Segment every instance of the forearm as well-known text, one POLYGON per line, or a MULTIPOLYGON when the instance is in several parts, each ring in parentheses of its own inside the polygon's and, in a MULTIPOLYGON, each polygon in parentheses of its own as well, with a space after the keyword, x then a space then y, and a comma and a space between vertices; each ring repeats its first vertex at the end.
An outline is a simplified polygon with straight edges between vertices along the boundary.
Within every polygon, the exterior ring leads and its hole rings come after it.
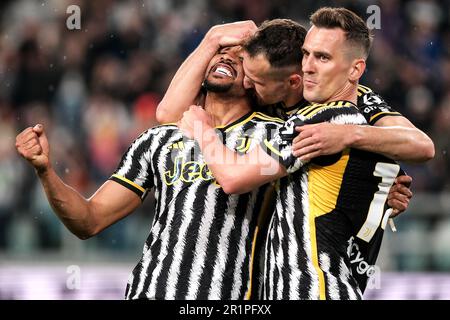
POLYGON ((205 76, 207 66, 216 53, 219 48, 219 44, 216 37, 207 35, 201 43, 189 57, 183 63, 176 73, 169 86, 161 102, 159 103, 156 114, 158 122, 165 123, 176 122, 181 118, 184 111, 191 105, 196 103, 196 99, 200 93, 201 85, 205 76))
POLYGON ((200 140, 200 148, 207 164, 217 181, 225 192, 239 194, 248 192, 257 188, 271 181, 278 179, 286 174, 285 170, 273 159, 269 156, 260 148, 255 148, 250 153, 241 155, 225 146, 216 134, 213 138, 200 140))
POLYGON ((428 160, 434 156, 434 149, 433 144, 429 137, 419 130, 414 128, 396 126, 390 127, 349 125, 348 127, 351 133, 347 135, 350 139, 347 146, 355 148, 381 154, 394 160, 409 162, 423 162, 428 160))
POLYGON ((58 176, 51 167, 44 172, 37 172, 39 178, 44 188, 46 195, 51 206, 59 218, 70 231, 82 239, 87 239, 95 233, 96 226, 90 213, 90 208, 89 201, 82 196, 75 190, 71 187, 65 184, 58 176))

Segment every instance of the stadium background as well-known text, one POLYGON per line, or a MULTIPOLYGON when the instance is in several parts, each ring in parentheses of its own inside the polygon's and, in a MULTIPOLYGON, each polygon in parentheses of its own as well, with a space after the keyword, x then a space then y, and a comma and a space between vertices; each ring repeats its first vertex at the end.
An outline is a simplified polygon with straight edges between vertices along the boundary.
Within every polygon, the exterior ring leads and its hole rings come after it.
POLYGON ((366 299, 450 299, 450 161, 448 157, 450 129, 450 1, 417 0, 411 1, 342 1, 196 0, 94 1, 42 0, 1 1, 0 9, 0 299, 122 299, 128 275, 138 260, 151 223, 154 201, 151 194, 138 211, 90 240, 81 241, 67 231, 51 211, 41 187, 31 168, 17 156, 14 146, 15 137, 24 127, 40 122, 45 124, 50 143, 54 166, 65 181, 89 197, 116 167, 121 155, 132 140, 143 130, 156 124, 155 109, 176 69, 199 42, 209 27, 215 24, 251 18, 258 24, 266 19, 281 17, 291 18, 307 26, 307 16, 322 5, 344 6, 357 12, 366 20, 368 6, 375 4, 381 8, 381 30, 374 30, 375 41, 368 65, 368 71, 362 82, 382 94, 389 103, 432 137, 436 147, 436 158, 424 165, 404 165, 405 169, 414 179, 412 188, 414 195, 408 211, 396 219, 398 233, 387 231, 377 265, 380 269, 379 278, 374 287, 366 293, 366 299), (75 4, 81 8, 81 30, 67 30, 67 6, 75 4))

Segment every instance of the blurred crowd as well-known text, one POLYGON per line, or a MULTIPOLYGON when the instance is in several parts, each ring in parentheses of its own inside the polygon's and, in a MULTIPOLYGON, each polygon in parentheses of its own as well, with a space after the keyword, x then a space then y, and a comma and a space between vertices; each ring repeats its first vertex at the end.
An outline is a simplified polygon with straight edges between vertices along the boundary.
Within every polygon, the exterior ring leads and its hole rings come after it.
MULTIPOLYGON (((212 25, 251 18, 258 24, 267 19, 282 17, 293 19, 308 27, 308 15, 321 6, 345 6, 368 19, 367 7, 376 3, 380 9, 380 30, 374 30, 375 41, 362 83, 377 91, 396 109, 432 137, 436 147, 436 158, 425 165, 405 165, 405 169, 414 179, 412 188, 415 193, 440 193, 450 191, 450 162, 448 154, 450 140, 450 1, 416 0, 347 1, 287 0, 139 0, 133 1, 89 0, 1 1, 0 11, 0 252, 6 252, 61 249, 64 230, 49 207, 42 189, 31 168, 17 156, 14 146, 15 137, 22 129, 43 122, 50 141, 53 164, 65 182, 89 197, 113 171, 128 145, 146 128, 156 125, 155 110, 177 68, 196 46, 212 25), (81 8, 81 30, 69 30, 66 25, 67 7, 74 4, 81 8)), ((135 218, 125 220, 90 242, 93 247, 115 250, 127 250, 132 247, 139 251, 146 236, 135 240, 136 229, 148 233, 154 200, 149 196, 135 218)))

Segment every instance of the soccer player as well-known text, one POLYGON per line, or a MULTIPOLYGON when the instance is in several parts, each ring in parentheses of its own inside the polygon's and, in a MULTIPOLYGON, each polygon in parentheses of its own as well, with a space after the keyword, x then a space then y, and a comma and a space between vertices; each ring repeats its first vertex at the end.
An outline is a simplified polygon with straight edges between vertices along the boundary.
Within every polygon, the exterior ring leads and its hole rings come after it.
MULTIPOLYGON (((244 48, 244 87, 253 90, 260 105, 271 105, 262 111, 286 119, 308 103, 303 97, 303 86, 301 66, 302 54, 301 47, 303 43, 306 31, 300 24, 288 19, 277 19, 263 23, 255 32, 253 28, 237 28, 237 25, 252 25, 249 21, 213 27, 207 34, 201 44, 183 64, 176 74, 166 94, 157 109, 157 117, 159 122, 173 122, 178 120, 189 105, 198 103, 194 94, 178 96, 171 92, 197 92, 202 80, 200 76, 207 66, 204 62, 213 49, 221 46, 217 39, 219 34, 224 38, 239 39, 244 48), (248 34, 253 35, 245 39, 248 34)), ((395 160, 417 162, 426 161, 434 156, 434 145, 430 138, 407 119, 391 108, 381 97, 365 86, 358 86, 358 106, 371 126, 321 124, 313 126, 304 126, 294 145, 294 154, 307 161, 313 155, 327 154, 342 151, 346 146, 383 154, 395 160)), ((397 199, 389 198, 389 204, 394 207, 393 216, 405 210, 412 194, 407 188, 412 179, 407 176, 400 176, 391 193, 397 199)))
MULTIPOLYGON (((135 140, 123 156, 116 172, 87 200, 59 178, 52 167, 50 159, 49 144, 41 124, 23 130, 16 138, 16 149, 35 169, 53 209, 69 230, 82 239, 90 238, 129 214, 139 206, 150 189, 155 188, 156 206, 154 220, 140 260, 134 269, 127 285, 126 299, 248 299, 251 291, 251 276, 253 245, 257 232, 257 218, 264 194, 265 188, 256 188, 248 193, 240 195, 230 195, 224 192, 206 165, 197 143, 184 137, 175 124, 167 124, 148 129, 135 140)), ((247 95, 242 85, 244 76, 238 48, 223 48, 210 60, 204 82, 205 96, 205 111, 210 115, 218 134, 226 135, 226 146, 240 153, 249 152, 266 137, 266 131, 280 125, 268 117, 252 111, 247 95)))
POLYGON ((363 266, 372 266, 376 259, 381 242, 382 234, 389 216, 385 208, 389 189, 400 171, 400 167, 389 158, 360 150, 347 148, 335 154, 315 158, 308 164, 292 155, 292 146, 295 135, 294 126, 324 122, 359 125, 368 123, 356 106, 358 91, 358 81, 365 69, 365 62, 370 48, 371 36, 363 20, 349 10, 324 8, 312 15, 311 21, 313 25, 306 38, 303 48, 304 53, 302 66, 305 98, 315 103, 300 108, 285 124, 273 139, 265 141, 262 148, 269 154, 264 157, 257 149, 244 156, 255 165, 245 167, 232 161, 217 166, 214 161, 214 154, 227 154, 226 159, 233 159, 231 150, 225 148, 214 139, 201 139, 210 126, 208 118, 199 107, 191 107, 181 120, 183 131, 201 141, 200 145, 210 167, 219 182, 233 183, 226 188, 232 192, 241 192, 281 177, 277 193, 276 209, 271 222, 267 241, 264 276, 264 297, 271 299, 360 299, 366 284, 367 276, 374 270, 363 266), (268 155, 278 160, 283 170, 280 174, 266 175, 256 163, 268 161, 268 155), (190 129, 196 120, 201 120, 205 124, 195 131, 190 129))

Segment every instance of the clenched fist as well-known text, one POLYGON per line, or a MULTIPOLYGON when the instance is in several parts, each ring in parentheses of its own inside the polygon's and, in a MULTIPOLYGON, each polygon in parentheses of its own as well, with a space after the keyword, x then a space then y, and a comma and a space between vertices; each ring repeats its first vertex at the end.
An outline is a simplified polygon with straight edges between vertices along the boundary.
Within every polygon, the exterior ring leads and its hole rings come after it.
POLYGON ((43 172, 47 170, 50 166, 49 155, 49 146, 47 138, 44 132, 44 128, 42 124, 38 124, 33 127, 29 127, 21 132, 16 138, 16 148, 19 154, 33 165, 38 172, 43 172))
POLYGON ((188 110, 183 113, 183 117, 176 123, 185 136, 191 139, 197 139, 195 140, 203 139, 205 134, 210 131, 214 132, 213 127, 213 123, 211 118, 205 110, 201 106, 191 105, 188 110))

